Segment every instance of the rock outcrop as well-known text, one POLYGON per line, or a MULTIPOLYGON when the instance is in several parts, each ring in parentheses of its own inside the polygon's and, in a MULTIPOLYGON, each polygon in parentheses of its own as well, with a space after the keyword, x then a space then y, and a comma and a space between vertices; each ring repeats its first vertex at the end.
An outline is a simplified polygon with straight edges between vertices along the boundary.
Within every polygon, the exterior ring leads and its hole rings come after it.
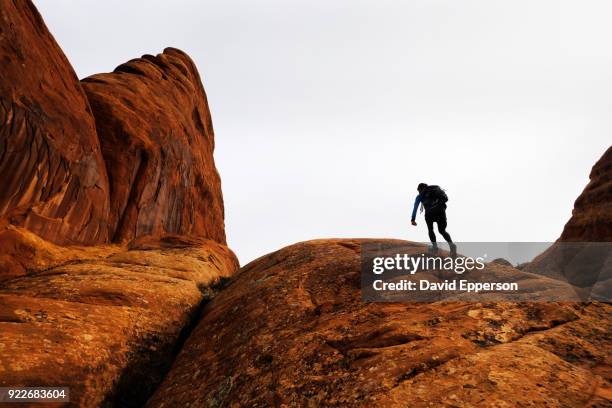
POLYGON ((109 242, 127 242, 139 236, 173 234, 203 237, 225 244, 223 204, 219 177, 213 160, 214 134, 206 97, 197 69, 189 57, 180 50, 169 48, 157 56, 147 55, 118 66, 113 73, 95 75, 79 82, 72 68, 31 2, 5 1, 0 9, 0 173, 4 176, 0 195, 0 226, 7 223, 25 227, 50 241, 60 244, 91 244, 109 242))
POLYGON ((593 298, 610 302, 612 298, 612 149, 611 146, 593 167, 590 174, 590 181, 575 203, 571 218, 566 224, 560 238, 548 249, 537 257, 525 267, 526 271, 552 277, 592 290, 593 298))
POLYGON ((71 66, 51 35, 31 1, 7 1, 0 2, 0 176, 0 226, 8 222, 26 228, 55 243, 73 243, 90 244, 104 242, 108 239, 107 224, 109 208, 108 182, 92 115, 87 99, 71 66))
POLYGON ((564 242, 612 242, 612 147, 610 147, 593 167, 589 176, 590 181, 582 193, 575 201, 572 216, 565 226, 559 241, 564 242))
MULTIPOLYGON (((203 406, 339 406, 387 407, 474 406, 605 406, 610 403, 610 322, 612 307, 604 304, 533 302, 496 303, 454 302, 414 303, 363 303, 360 294, 360 244, 374 240, 339 239, 310 241, 293 245, 257 259, 244 267, 235 275, 228 287, 206 306, 199 324, 187 341, 168 375, 148 403, 148 407, 203 406)), ((490 263, 487 267, 498 273, 524 273, 509 266, 490 263)), ((529 279, 549 279, 535 276, 529 279)))
POLYGON ((226 247, 220 182, 213 160, 214 137, 205 94, 194 63, 180 50, 169 49, 156 57, 147 56, 119 66, 115 73, 98 75, 80 82, 30 0, 0 2, 0 277, 0 386, 70 386, 70 407, 141 406, 165 374, 205 301, 213 296, 218 285, 238 269, 237 257, 226 247))
POLYGON ((81 407, 120 406, 138 406, 144 403, 168 369, 193 319, 198 317, 202 302, 214 295, 214 287, 237 270, 237 259, 226 247, 210 240, 177 237, 147 238, 133 242, 128 250, 116 245, 89 247, 60 247, 32 236, 29 232, 13 227, 12 234, 24 236, 18 241, 27 242, 38 256, 29 260, 27 275, 5 281, 0 289, 0 386, 70 386, 70 406, 81 407))
POLYGON ((118 66, 114 72, 94 75, 83 80, 82 84, 91 105, 110 180, 110 208, 109 228, 113 242, 124 242, 140 236, 168 233, 208 238, 225 244, 223 203, 219 176, 213 160, 214 134, 206 96, 197 70, 191 59, 179 49, 167 48, 157 56, 147 55, 118 66))

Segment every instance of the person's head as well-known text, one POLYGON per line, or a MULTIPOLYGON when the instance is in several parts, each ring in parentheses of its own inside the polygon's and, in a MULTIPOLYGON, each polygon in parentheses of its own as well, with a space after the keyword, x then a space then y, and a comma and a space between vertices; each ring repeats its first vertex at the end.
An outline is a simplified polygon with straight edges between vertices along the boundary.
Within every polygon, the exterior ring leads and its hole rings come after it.
POLYGON ((427 184, 425 183, 420 183, 417 188, 418 192, 420 193, 424 192, 423 191, 427 186, 427 184))

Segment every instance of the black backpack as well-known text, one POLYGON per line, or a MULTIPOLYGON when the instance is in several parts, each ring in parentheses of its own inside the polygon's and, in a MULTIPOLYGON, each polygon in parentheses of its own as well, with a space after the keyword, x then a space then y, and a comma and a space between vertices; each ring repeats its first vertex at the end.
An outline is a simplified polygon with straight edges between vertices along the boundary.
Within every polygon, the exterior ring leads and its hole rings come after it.
POLYGON ((448 197, 443 189, 436 185, 430 185, 432 186, 427 186, 421 194, 421 199, 423 206, 426 210, 430 210, 442 206, 442 208, 446 208, 446 202, 448 201, 448 197))

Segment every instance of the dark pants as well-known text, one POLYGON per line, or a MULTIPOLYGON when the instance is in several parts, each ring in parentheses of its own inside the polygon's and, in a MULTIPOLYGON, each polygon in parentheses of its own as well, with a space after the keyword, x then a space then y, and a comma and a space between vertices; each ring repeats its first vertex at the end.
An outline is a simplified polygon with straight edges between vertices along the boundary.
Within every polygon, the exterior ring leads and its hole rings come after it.
POLYGON ((448 243, 452 243, 452 239, 446 230, 447 222, 446 216, 444 208, 440 208, 436 209, 431 209, 430 211, 426 211, 425 218, 426 223, 428 228, 429 237, 432 243, 436 244, 436 236, 434 232, 433 226, 434 222, 437 223, 439 233, 441 234, 448 243))

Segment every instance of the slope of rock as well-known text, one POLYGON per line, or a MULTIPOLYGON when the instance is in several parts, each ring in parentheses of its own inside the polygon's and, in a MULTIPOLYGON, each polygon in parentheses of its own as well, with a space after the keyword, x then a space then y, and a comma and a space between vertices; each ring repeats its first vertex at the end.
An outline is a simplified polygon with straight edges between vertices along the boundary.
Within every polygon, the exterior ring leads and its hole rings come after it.
POLYGON ((610 147, 593 167, 589 176, 590 181, 575 202, 572 216, 565 226, 559 241, 568 242, 582 241, 587 242, 612 242, 612 147, 610 147))
MULTIPOLYGON (((549 407, 604 406, 610 403, 610 320, 612 308, 604 304, 525 302, 503 303, 446 302, 442 303, 365 303, 360 299, 360 244, 374 240, 312 240, 293 245, 257 259, 239 271, 225 290, 206 306, 199 324, 189 338, 162 384, 148 403, 148 407, 294 406, 435 407, 545 406, 549 407)), ((488 264, 497 273, 523 273, 509 266, 488 264)), ((377 240, 385 243, 401 241, 377 240)))
POLYGON ((7 221, 27 228, 45 238, 56 243, 80 243, 87 244, 103 242, 107 239, 108 193, 108 181, 89 105, 73 69, 49 32, 37 11, 30 1, 7 1, 0 2, 0 173, 0 224, 7 221))
POLYGON ((590 175, 590 181, 576 201, 573 209, 572 216, 565 226, 560 238, 548 249, 534 259, 524 270, 566 281, 577 286, 588 288, 592 291, 594 298, 607 301, 612 300, 612 147, 610 147, 592 168, 590 175))
POLYGON ((81 259, 94 259, 103 256, 108 256, 115 252, 123 250, 118 245, 104 245, 69 247, 54 244, 23 228, 8 225, 0 228, 0 286, 6 280, 30 274, 68 262, 75 262, 81 259))
POLYGON ((83 80, 82 85, 86 93, 96 120, 97 131, 109 174, 111 207, 109 225, 113 242, 123 242, 144 235, 157 235, 165 233, 204 237, 225 244, 223 204, 220 181, 213 159, 214 135, 206 95, 193 61, 182 51, 169 47, 158 56, 147 55, 118 66, 114 72, 94 75, 83 80))
POLYGON ((157 242, 155 237, 133 242, 129 250, 116 246, 89 248, 58 247, 39 239, 35 241, 20 229, 13 229, 12 233, 27 235, 20 241, 29 242, 39 257, 28 259, 28 274, 4 282, 0 289, 0 386, 70 386, 70 406, 87 407, 112 406, 137 406, 143 403, 169 368, 182 332, 198 314, 202 301, 213 294, 211 287, 237 270, 237 262, 232 252, 214 241, 170 236, 157 242))

